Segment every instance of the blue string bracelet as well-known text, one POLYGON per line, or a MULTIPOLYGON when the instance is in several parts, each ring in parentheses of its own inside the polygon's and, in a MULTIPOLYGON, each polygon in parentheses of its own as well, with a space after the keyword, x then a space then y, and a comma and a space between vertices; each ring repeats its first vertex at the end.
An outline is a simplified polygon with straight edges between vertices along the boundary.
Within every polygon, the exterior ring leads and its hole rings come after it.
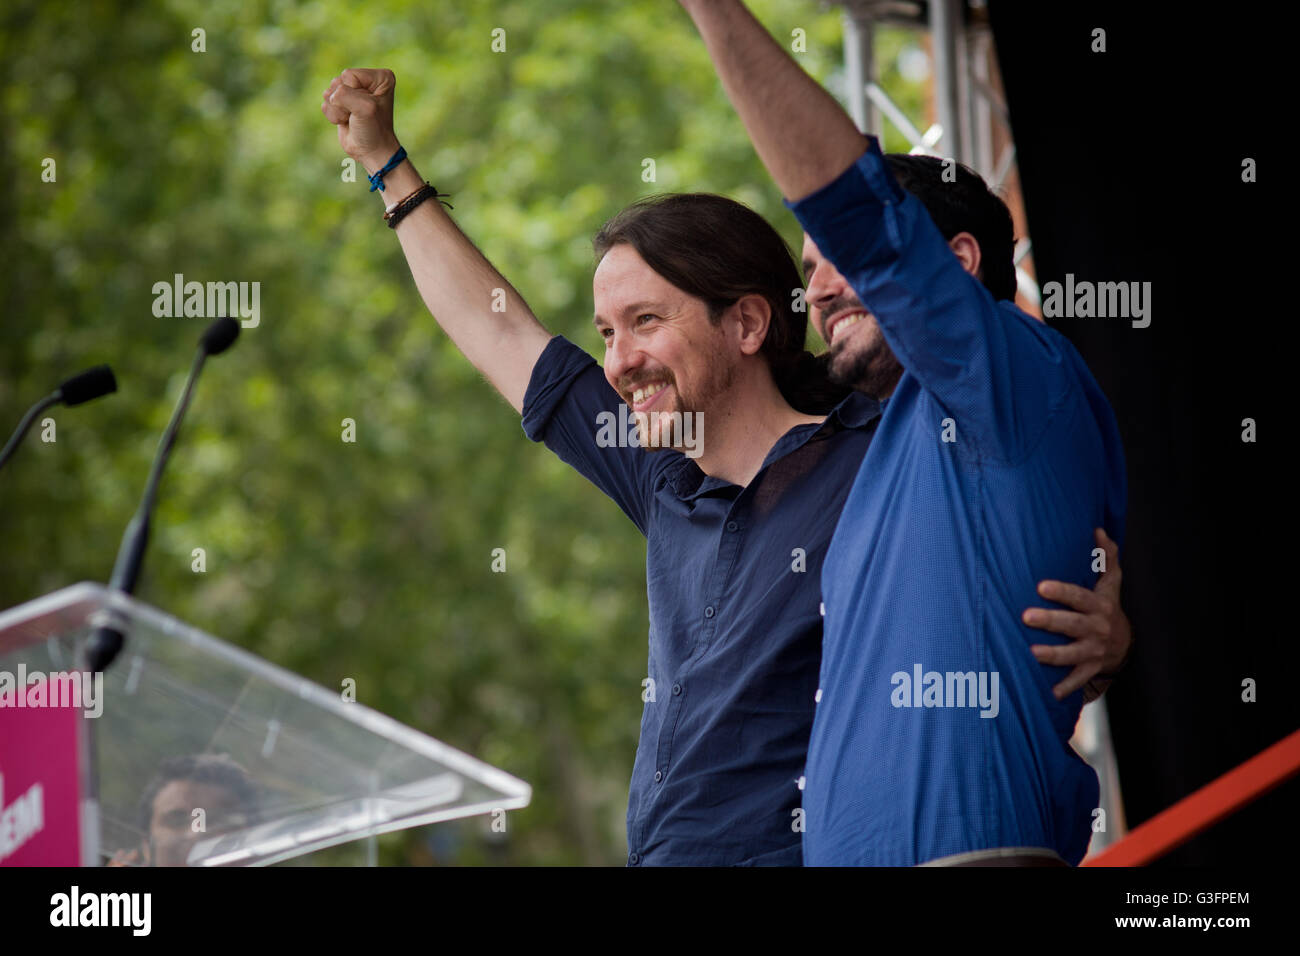
POLYGON ((372 192, 378 189, 382 192, 386 189, 382 177, 393 170, 406 158, 407 154, 404 147, 399 146, 398 150, 386 164, 372 175, 368 177, 370 184, 370 191, 372 192))

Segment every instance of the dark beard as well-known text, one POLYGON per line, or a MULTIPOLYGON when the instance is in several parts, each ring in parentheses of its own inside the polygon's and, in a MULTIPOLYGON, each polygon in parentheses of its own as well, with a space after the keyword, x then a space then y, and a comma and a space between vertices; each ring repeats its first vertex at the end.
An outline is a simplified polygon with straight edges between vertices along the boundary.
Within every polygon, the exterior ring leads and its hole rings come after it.
POLYGON ((876 347, 862 351, 846 363, 833 348, 829 369, 829 378, 834 384, 860 391, 877 399, 892 392, 903 372, 903 368, 888 345, 882 340, 876 347))
MULTIPOLYGON (((701 385, 699 396, 684 395, 678 386, 674 375, 670 382, 675 394, 675 402, 672 411, 681 416, 677 419, 684 431, 686 418, 702 411, 703 407, 734 386, 736 369, 729 364, 721 368, 711 367, 709 375, 701 385)), ((667 450, 682 450, 685 435, 676 432, 667 422, 660 422, 659 427, 659 443, 650 445, 645 430, 638 425, 638 432, 643 450, 650 453, 667 450), (667 437, 663 432, 664 427, 668 429, 667 437)), ((649 415, 652 421, 654 413, 638 413, 649 415)))

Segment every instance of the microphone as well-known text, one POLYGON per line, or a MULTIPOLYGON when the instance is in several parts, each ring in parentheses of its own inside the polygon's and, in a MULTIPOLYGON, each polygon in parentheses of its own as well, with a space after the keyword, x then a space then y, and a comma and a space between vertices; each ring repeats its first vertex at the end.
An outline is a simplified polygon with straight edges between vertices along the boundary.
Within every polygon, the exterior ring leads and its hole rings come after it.
POLYGON ((0 468, 13 456, 25 435, 40 414, 48 408, 61 403, 72 407, 116 391, 117 383, 109 365, 98 365, 64 381, 55 391, 32 406, 25 414, 16 429, 0 452, 0 468))
POLYGON ((117 386, 115 378, 108 365, 99 365, 66 380, 60 385, 58 390, 64 403, 69 406, 75 406, 116 391, 117 386))
MULTIPOLYGON (((149 535, 151 517, 155 505, 160 478, 176 439, 181 421, 188 407, 199 374, 207 357, 224 352, 236 339, 240 330, 239 322, 224 316, 214 321, 203 334, 184 389, 161 441, 150 471, 145 491, 138 509, 125 531, 108 585, 111 590, 132 594, 138 579, 149 535)), ((86 669, 93 673, 107 668, 118 655, 124 643, 124 622, 119 614, 106 610, 107 616, 91 636, 86 649, 86 669)))

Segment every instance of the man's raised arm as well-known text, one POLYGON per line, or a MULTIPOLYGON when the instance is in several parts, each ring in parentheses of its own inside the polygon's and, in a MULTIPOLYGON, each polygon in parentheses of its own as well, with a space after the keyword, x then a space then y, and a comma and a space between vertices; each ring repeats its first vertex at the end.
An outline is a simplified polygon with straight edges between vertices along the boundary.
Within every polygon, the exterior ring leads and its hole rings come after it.
POLYGON ((861 134, 837 102, 795 63, 738 0, 680 0, 696 22, 726 90, 749 131, 756 148, 810 238, 846 280, 863 306, 870 311, 898 362, 945 413, 934 420, 952 417, 967 447, 1001 461, 1014 460, 1039 439, 1071 378, 1063 374, 1057 343, 1027 316, 1009 317, 977 276, 997 264, 969 232, 958 233, 968 254, 962 259, 935 225, 921 199, 901 189, 875 141, 861 134))
MULTIPOLYGON (((493 385, 520 412, 532 370, 551 337, 523 299, 452 221, 438 201, 429 198, 400 220, 396 231, 419 290, 429 310, 464 355, 493 385)), ((339 145, 371 175, 384 167, 400 146, 393 129, 394 74, 389 70, 348 69, 333 80, 323 96, 322 113, 338 127, 339 145)), ((394 204, 418 191, 425 184, 408 159, 383 176, 384 191, 375 190, 387 206, 394 204)))
POLYGON ((756 151, 784 195, 792 201, 802 199, 836 179, 866 151, 866 140, 834 98, 792 60, 739 0, 680 0, 702 36, 727 95, 744 123, 756 151))

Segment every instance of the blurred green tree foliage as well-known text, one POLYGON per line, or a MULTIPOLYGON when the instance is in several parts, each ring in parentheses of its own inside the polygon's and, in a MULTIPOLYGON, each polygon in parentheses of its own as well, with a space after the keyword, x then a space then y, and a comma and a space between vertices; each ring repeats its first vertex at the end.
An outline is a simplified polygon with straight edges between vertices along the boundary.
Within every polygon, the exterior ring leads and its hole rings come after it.
MULTIPOLYGON (((388 863, 620 864, 627 788, 637 740, 647 635, 643 539, 616 507, 522 432, 516 415, 456 352, 428 314, 366 182, 346 182, 334 130, 319 113, 320 91, 345 66, 386 66, 397 73, 396 129, 420 170, 453 199, 455 218, 551 328, 601 356, 591 321, 592 234, 636 197, 663 191, 716 191, 748 203, 774 222, 797 251, 799 231, 758 162, 684 13, 670 0, 371 0, 128 3, 10 0, 0 13, 0 242, 4 319, 0 327, 0 428, 10 429, 27 405, 65 376, 100 361, 113 364, 122 391, 83 409, 55 411, 57 442, 33 434, 0 479, 0 606, 8 607, 79 580, 105 580, 206 319, 155 317, 153 284, 173 280, 260 282, 260 324, 207 369, 165 481, 140 598, 332 689, 353 677, 360 701, 530 781, 534 803, 510 815, 506 839, 492 839, 485 819, 385 837, 379 859, 388 863), (356 443, 342 442, 343 418, 356 420, 356 443), (491 571, 494 548, 505 548, 506 573, 491 571), (206 572, 191 571, 194 548, 206 549, 206 572), (644 158, 655 159, 657 182, 642 181, 644 158), (505 30, 505 53, 490 50, 495 29, 505 30)), ((806 30, 805 68, 833 86, 841 55, 840 15, 807 0, 760 0, 754 11, 787 46, 795 28, 806 30)), ((920 115, 921 89, 887 74, 886 83, 913 115, 920 115)), ((881 39, 884 59, 915 38, 892 32, 881 39)))

